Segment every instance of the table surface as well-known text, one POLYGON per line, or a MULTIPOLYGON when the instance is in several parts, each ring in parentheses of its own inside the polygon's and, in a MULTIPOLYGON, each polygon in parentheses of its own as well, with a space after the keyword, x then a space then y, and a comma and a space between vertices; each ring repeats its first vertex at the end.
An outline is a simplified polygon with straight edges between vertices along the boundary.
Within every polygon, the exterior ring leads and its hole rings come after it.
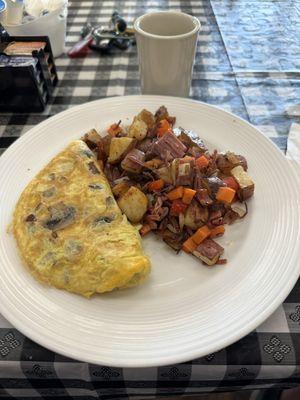
MULTIPOLYGON (((288 131, 292 122, 300 122, 300 118, 290 119, 286 113, 288 107, 300 101, 300 0, 158 0, 96 1, 72 1, 69 6, 66 45, 68 49, 78 40, 81 27, 88 19, 106 25, 113 10, 120 10, 128 22, 147 11, 162 9, 180 10, 197 16, 202 24, 198 45, 191 92, 193 98, 219 106, 240 116, 260 128, 263 133, 285 151, 288 131)), ((249 335, 224 350, 189 362, 166 367, 139 369, 120 369, 81 363, 61 356, 41 347, 25 337, 0 316, 0 397, 39 397, 94 398, 101 395, 105 398, 147 397, 229 390, 276 387, 288 387, 300 384, 300 281, 286 300, 269 319, 249 335)), ((112 56, 101 56, 97 53, 91 53, 84 58, 70 60, 65 54, 56 60, 60 82, 53 100, 43 114, 0 114, 0 147, 2 152, 21 135, 33 126, 47 118, 74 105, 109 96, 139 94, 139 81, 136 48, 112 56)))

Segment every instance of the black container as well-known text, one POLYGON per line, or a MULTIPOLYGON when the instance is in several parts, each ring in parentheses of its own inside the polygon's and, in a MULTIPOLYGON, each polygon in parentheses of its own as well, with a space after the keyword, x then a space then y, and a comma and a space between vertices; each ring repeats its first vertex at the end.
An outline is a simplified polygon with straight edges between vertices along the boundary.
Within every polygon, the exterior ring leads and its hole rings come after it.
POLYGON ((20 57, 24 58, 24 65, 10 65, 0 66, 0 111, 21 112, 28 112, 43 111, 46 105, 51 98, 55 87, 58 81, 57 73, 49 38, 46 36, 4 36, 0 45, 0 58, 4 59, 4 63, 14 64, 14 58, 20 57), (31 56, 16 55, 8 56, 3 53, 7 45, 12 42, 46 42, 45 48, 38 51, 34 50, 31 56), (27 57, 28 63, 25 62, 27 57))

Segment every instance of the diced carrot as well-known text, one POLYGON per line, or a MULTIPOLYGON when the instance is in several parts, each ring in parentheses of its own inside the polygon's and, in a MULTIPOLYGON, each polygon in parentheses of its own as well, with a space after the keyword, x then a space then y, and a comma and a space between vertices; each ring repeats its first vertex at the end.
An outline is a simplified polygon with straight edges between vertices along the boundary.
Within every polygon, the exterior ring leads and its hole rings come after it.
POLYGON ((191 237, 185 241, 182 246, 182 248, 186 253, 190 253, 194 251, 197 247, 197 245, 193 240, 191 237))
POLYGON ((232 177, 227 177, 222 179, 226 184, 229 187, 236 191, 239 189, 239 186, 236 180, 232 177))
POLYGON ((211 230, 210 234, 210 238, 213 238, 217 236, 223 235, 225 231, 225 229, 224 225, 219 225, 212 229, 211 230))
POLYGON ((184 188, 183 196, 182 199, 183 203, 188 204, 190 204, 193 198, 197 192, 195 192, 197 191, 189 188, 184 188))
POLYGON ((166 133, 171 131, 171 126, 169 122, 165 119, 164 119, 160 121, 156 130, 156 133, 158 137, 160 137, 164 135, 166 133))
POLYGON ((176 188, 167 193, 166 194, 167 198, 172 201, 177 199, 182 198, 183 194, 183 188, 184 187, 180 186, 176 188))
POLYGON ((142 237, 143 236, 144 236, 151 231, 151 228, 149 224, 144 224, 139 231, 142 237))
POLYGON ((236 191, 229 187, 219 187, 218 191, 216 195, 216 200, 217 200, 224 203, 229 204, 231 203, 235 195, 236 191))
POLYGON ((119 123, 115 123, 110 126, 107 131, 109 134, 110 135, 114 137, 118 134, 122 132, 122 128, 120 126, 121 121, 117 122, 119 123))
POLYGON ((173 201, 171 206, 170 213, 171 216, 178 216, 186 210, 187 206, 187 205, 182 202, 181 199, 177 199, 173 201))
POLYGON ((210 230, 208 227, 209 226, 204 225, 204 226, 198 229, 195 234, 191 236, 192 240, 198 245, 199 244, 203 241, 209 236, 211 231, 210 230))
POLYGON ((153 181, 148 184, 148 190, 150 191, 154 191, 162 189, 164 185, 164 181, 163 179, 160 179, 153 181))
POLYGON ((199 157, 196 160, 196 164, 199 168, 203 168, 208 166, 209 162, 207 158, 203 155, 199 157))

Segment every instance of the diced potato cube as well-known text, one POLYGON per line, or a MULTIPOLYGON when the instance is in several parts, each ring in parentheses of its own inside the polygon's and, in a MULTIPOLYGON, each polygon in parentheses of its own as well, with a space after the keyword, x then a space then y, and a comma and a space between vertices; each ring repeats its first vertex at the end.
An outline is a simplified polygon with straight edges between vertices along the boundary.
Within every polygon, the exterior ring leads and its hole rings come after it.
POLYGON ((121 160, 121 159, 125 154, 131 145, 133 141, 133 139, 129 137, 123 137, 117 138, 119 137, 113 137, 110 144, 109 155, 109 156, 108 160, 110 164, 116 163, 121 160))
POLYGON ((114 187, 113 185, 112 191, 115 196, 118 197, 124 194, 130 187, 130 186, 129 182, 119 182, 121 183, 117 183, 114 187))
POLYGON ((92 129, 86 133, 82 139, 88 146, 92 149, 96 147, 97 147, 97 143, 101 141, 101 137, 95 129, 92 129))
POLYGON ((231 170, 231 174, 235 179, 239 185, 239 189, 237 193, 240 200, 245 200, 253 195, 254 191, 254 183, 246 171, 245 172, 242 166, 236 166, 231 170))
POLYGON ((140 221, 143 217, 147 210, 148 200, 145 194, 140 190, 133 186, 128 190, 119 198, 118 203, 119 206, 122 211, 132 223, 136 223, 140 221))
POLYGON ((144 139, 146 137, 148 128, 146 123, 142 120, 136 117, 135 117, 130 127, 129 126, 128 136, 132 138, 135 138, 140 141, 144 139))
POLYGON ((138 119, 141 120, 146 123, 147 126, 150 130, 155 124, 155 118, 153 114, 149 111, 145 109, 143 109, 137 116, 138 119))

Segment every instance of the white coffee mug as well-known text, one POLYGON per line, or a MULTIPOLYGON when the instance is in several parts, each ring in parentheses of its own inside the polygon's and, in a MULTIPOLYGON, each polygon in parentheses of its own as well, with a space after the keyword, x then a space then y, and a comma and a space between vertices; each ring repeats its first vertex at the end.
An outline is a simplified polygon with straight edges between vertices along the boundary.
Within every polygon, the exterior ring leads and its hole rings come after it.
POLYGON ((155 94, 185 97, 189 95, 198 34, 201 25, 198 19, 185 13, 172 11, 159 11, 148 13, 137 18, 134 24, 135 34, 137 43, 141 84, 141 90, 143 94, 155 94))

